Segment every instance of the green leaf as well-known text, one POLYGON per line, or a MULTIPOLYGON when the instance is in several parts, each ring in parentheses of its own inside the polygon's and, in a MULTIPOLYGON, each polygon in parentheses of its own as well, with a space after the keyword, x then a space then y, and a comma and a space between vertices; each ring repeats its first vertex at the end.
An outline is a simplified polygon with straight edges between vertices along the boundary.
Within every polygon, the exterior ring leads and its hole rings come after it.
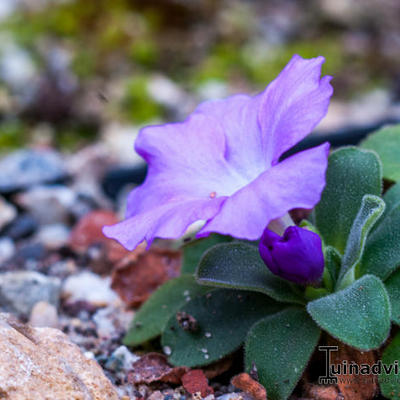
POLYGON ((322 194, 321 200, 316 207, 314 217, 316 225, 322 236, 326 245, 330 245, 334 247, 342 254, 344 253, 348 237, 354 220, 361 205, 362 198, 366 194, 381 195, 381 181, 382 175, 380 162, 376 154, 370 151, 360 149, 353 147, 347 147, 335 151, 330 155, 326 178, 326 186, 322 194))
POLYGON ((398 333, 393 339, 389 345, 384 349, 382 356, 382 364, 387 366, 394 365, 391 371, 389 374, 383 373, 379 376, 379 382, 381 391, 383 396, 388 399, 394 399, 398 400, 400 397, 400 390, 399 375, 395 373, 394 364, 397 364, 400 358, 400 333, 398 333))
POLYGON ((339 277, 339 288, 343 288, 355 281, 355 272, 361 261, 368 234, 383 213, 385 208, 385 203, 380 197, 371 195, 365 195, 362 200, 362 203, 359 211, 356 216, 349 234, 348 241, 342 261, 341 271, 339 277))
POLYGON ((289 308, 277 314, 267 317, 256 324, 249 332, 245 346, 245 359, 247 372, 251 370, 255 364, 260 382, 265 386, 270 400, 285 400, 290 396, 301 376, 319 340, 320 330, 303 309, 295 308, 289 308))
POLYGON ((130 328, 127 333, 123 341, 125 345, 135 346, 154 338, 161 334, 164 327, 171 315, 174 315, 179 308, 195 297, 203 294, 210 290, 210 289, 196 283, 194 277, 190 275, 184 275, 169 281, 164 284, 153 293, 151 297, 147 300, 136 314, 130 328))
POLYGON ((175 315, 171 317, 166 326, 162 336, 162 346, 172 352, 168 360, 175 365, 182 365, 190 367, 205 365, 221 359, 236 350, 243 343, 248 331, 253 324, 267 315, 275 313, 281 310, 282 306, 271 299, 259 293, 223 289, 219 289, 194 299, 181 308, 179 312, 185 312, 196 320, 198 327, 194 332, 185 330, 180 326, 175 315))
MULTIPOLYGON (((334 247, 330 246, 326 246, 324 250, 325 269, 327 270, 330 275, 332 286, 334 286, 338 277, 340 271, 341 261, 341 256, 337 250, 334 247)), ((324 270, 324 274, 326 273, 324 270)))
POLYGON ((399 205, 386 215, 379 225, 370 235, 367 240, 365 250, 362 259, 358 274, 360 276, 364 274, 372 274, 377 276, 383 280, 387 279, 393 271, 395 271, 400 264, 400 205, 399 205))
POLYGON ((304 304, 304 299, 299 295, 293 292, 292 285, 288 282, 271 273, 260 257, 259 252, 257 247, 251 245, 240 243, 230 243, 215 246, 206 253, 200 262, 199 266, 196 273, 197 281, 202 284, 212 286, 255 291, 263 293, 278 301, 293 303, 304 304))
POLYGON ((391 305, 391 315, 392 321, 399 325, 400 325, 400 270, 396 270, 385 282, 385 285, 388 293, 391 305))
POLYGON ((400 145, 400 124, 396 125, 386 126, 368 136, 360 145, 362 148, 373 150, 377 152, 383 164, 383 177, 386 179, 396 181, 400 181, 400 159, 399 155, 400 145))
POLYGON ((386 206, 385 212, 383 216, 384 217, 400 205, 400 182, 398 182, 388 189, 384 195, 383 198, 385 202, 386 206))
POLYGON ((323 329, 341 341, 361 350, 368 350, 377 348, 387 339, 390 328, 390 306, 388 294, 383 284, 377 277, 370 275, 366 275, 345 289, 322 298, 310 302, 307 306, 308 311, 316 323, 323 329))
POLYGON ((183 261, 181 271, 182 274, 188 273, 189 274, 194 274, 200 260, 204 252, 213 246, 224 242, 228 242, 233 239, 229 237, 216 234, 211 234, 209 237, 192 241, 186 244, 182 247, 183 253, 183 261))

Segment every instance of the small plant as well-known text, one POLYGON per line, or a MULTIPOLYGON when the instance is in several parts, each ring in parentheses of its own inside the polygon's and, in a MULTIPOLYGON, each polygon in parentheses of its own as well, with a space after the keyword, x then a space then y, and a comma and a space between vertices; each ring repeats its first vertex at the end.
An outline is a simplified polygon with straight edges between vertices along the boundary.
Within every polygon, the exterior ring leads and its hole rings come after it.
MULTIPOLYGON (((235 96, 226 100, 205 103, 184 123, 144 128, 135 147, 149 164, 149 174, 143 186, 133 191, 128 200, 127 221, 104 229, 105 235, 115 238, 131 250, 144 240, 150 244, 155 237, 180 238, 191 223, 201 219, 207 221, 199 233, 200 237, 209 236, 184 246, 183 274, 159 288, 137 314, 125 339, 126 345, 138 345, 160 335, 163 348, 172 364, 191 367, 202 366, 221 359, 244 345, 246 370, 250 372, 255 366, 260 382, 266 387, 269 399, 287 399, 295 388, 320 340, 327 334, 360 351, 382 348, 389 337, 392 323, 400 323, 400 183, 394 184, 382 195, 383 178, 392 183, 398 179, 398 163, 394 149, 400 150, 400 126, 386 128, 368 138, 360 147, 347 147, 335 150, 329 156, 326 144, 280 161, 282 155, 312 130, 326 112, 332 90, 327 77, 320 79, 321 58, 304 60, 296 55, 278 77, 260 94, 254 97, 235 96), (286 213, 293 208, 313 209, 309 216, 296 227, 286 213)), ((392 362, 400 353, 400 337, 396 336, 383 351, 382 361, 392 362)), ((397 398, 400 386, 396 380, 381 379, 381 392, 389 398, 397 398)))

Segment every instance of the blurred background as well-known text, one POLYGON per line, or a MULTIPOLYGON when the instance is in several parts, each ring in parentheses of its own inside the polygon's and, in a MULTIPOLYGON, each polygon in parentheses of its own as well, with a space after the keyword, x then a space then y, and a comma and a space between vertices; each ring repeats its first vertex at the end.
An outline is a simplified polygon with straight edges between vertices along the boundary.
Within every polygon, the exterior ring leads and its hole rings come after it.
POLYGON ((134 163, 132 146, 138 127, 153 122, 179 120, 188 114, 200 100, 223 97, 233 93, 259 91, 278 74, 295 52, 306 58, 321 55, 326 58, 324 73, 333 75, 335 92, 329 115, 319 128, 319 132, 338 132, 347 127, 356 128, 399 118, 400 77, 400 2, 396 0, 141 0, 0 0, 0 148, 2 152, 32 144, 36 146, 53 146, 70 153, 97 141, 104 141, 119 162, 134 163))
POLYGON ((16 0, 0 0, 0 312, 10 312, 35 326, 59 327, 86 353, 97 359, 120 393, 135 398, 147 398, 145 394, 139 396, 127 380, 130 364, 124 361, 138 358, 120 343, 132 319, 132 309, 144 302, 159 285, 179 274, 181 255, 176 242, 156 241, 148 253, 140 246, 132 254, 102 234, 102 226, 116 223, 123 216, 128 191, 143 180, 147 168, 133 150, 133 143, 140 128, 147 124, 182 120, 203 100, 223 97, 236 93, 257 93, 273 80, 295 53, 307 58, 321 55, 327 58, 322 73, 333 75, 334 94, 327 116, 308 139, 307 147, 329 139, 333 145, 354 143, 384 123, 400 121, 400 0, 16 0))

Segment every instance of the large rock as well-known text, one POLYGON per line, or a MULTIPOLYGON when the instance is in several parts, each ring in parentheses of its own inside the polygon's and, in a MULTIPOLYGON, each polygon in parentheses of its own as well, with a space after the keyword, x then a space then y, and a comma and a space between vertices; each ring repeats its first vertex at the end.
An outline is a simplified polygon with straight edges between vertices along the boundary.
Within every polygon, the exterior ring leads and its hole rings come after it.
POLYGON ((57 278, 53 277, 49 277, 39 273, 31 271, 14 271, 0 274, 0 308, 2 311, 15 313, 22 316, 28 316, 35 304, 41 301, 45 301, 57 307, 59 301, 61 286, 61 281, 57 278))
POLYGON ((47 328, 32 328, 14 321, 4 314, 0 314, 0 397, 9 400, 46 399, 69 400, 73 399, 86 400, 118 400, 118 395, 111 383, 105 376, 97 362, 84 356, 76 345, 69 341, 66 335, 57 329, 47 328))

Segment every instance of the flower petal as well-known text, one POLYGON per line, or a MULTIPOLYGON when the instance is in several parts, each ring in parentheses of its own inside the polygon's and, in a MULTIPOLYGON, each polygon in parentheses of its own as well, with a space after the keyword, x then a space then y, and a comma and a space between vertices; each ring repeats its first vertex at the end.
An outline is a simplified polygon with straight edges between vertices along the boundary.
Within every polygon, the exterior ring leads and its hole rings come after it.
POLYGON ((227 234, 241 239, 255 240, 259 238, 270 221, 282 216, 292 209, 297 208, 312 208, 319 200, 325 184, 325 174, 327 166, 327 158, 330 144, 326 143, 320 146, 301 152, 290 157, 264 172, 259 177, 227 199, 223 204, 219 213, 202 228, 198 236, 205 236, 212 232, 217 232, 221 234, 227 234))
POLYGON ((127 207, 127 217, 142 213, 170 202, 177 202, 191 198, 208 199, 228 195, 233 193, 249 181, 232 168, 224 157, 226 146, 224 133, 219 125, 205 115, 196 113, 183 122, 156 126, 150 126, 142 129, 135 143, 136 150, 148 163, 148 171, 145 183, 138 188, 133 190, 129 196, 127 207))
MULTIPOLYGON (((133 250, 142 241, 146 240, 149 246, 155 237, 164 238, 178 238, 183 235, 189 226, 194 222, 200 220, 206 220, 212 218, 219 210, 226 198, 222 197, 211 199, 189 199, 171 202, 151 209, 149 211, 140 213, 125 220, 115 225, 103 227, 103 232, 107 237, 115 239, 129 250, 133 250)), ((152 194, 157 197, 157 192, 152 194)))
POLYGON ((262 100, 258 116, 264 139, 264 157, 273 165, 277 163, 281 155, 300 141, 309 134, 326 114, 333 89, 330 84, 331 76, 320 78, 321 72, 321 66, 324 61, 323 56, 307 60, 295 55, 284 69, 274 81, 270 83, 262 95, 262 100))
POLYGON ((215 125, 219 125, 224 133, 226 143, 225 160, 250 181, 256 177, 263 171, 270 166, 266 162, 263 152, 263 141, 261 130, 258 121, 258 114, 262 98, 260 94, 253 97, 245 95, 237 95, 224 99, 207 101, 201 104, 196 108, 195 112, 202 113, 213 119, 215 125))

